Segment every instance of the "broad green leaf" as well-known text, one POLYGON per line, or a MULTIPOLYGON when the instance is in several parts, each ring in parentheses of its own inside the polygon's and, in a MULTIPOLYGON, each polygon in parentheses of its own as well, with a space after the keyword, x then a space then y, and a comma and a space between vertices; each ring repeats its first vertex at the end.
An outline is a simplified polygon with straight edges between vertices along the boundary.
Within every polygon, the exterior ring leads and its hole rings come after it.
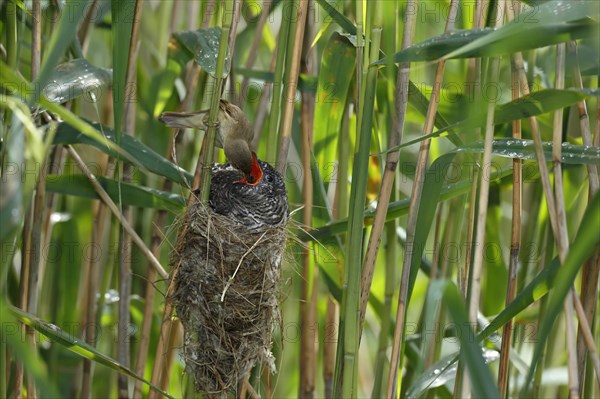
MULTIPOLYGON (((568 90, 550 89, 543 89, 529 94, 511 102, 497 106, 494 119, 494 124, 505 123, 518 119, 542 114, 567 107, 585 99, 593 95, 598 95, 597 91, 568 90)), ((480 124, 485 119, 479 114, 474 123, 480 124)))
POLYGON ((23 311, 13 306, 9 306, 9 310, 20 322, 33 328, 53 341, 63 346, 69 350, 85 358, 108 367, 118 372, 138 380, 148 385, 153 389, 167 397, 172 398, 168 393, 141 377, 131 370, 105 355, 86 343, 66 332, 54 324, 45 321, 32 314, 23 311))
MULTIPOLYGON (((523 25, 526 29, 511 32, 489 45, 466 52, 459 52, 454 56, 449 55, 444 58, 464 58, 496 56, 543 47, 571 40, 591 37, 598 33, 598 23, 589 19, 583 19, 566 23, 561 22, 550 25, 543 25, 538 23, 523 25), (528 40, 521 40, 525 35, 528 40)), ((433 61, 441 58, 468 45, 469 43, 484 39, 488 36, 495 34, 500 29, 485 28, 481 29, 461 30, 449 32, 414 45, 393 55, 394 63, 407 62, 433 61)), ((385 58, 375 62, 374 65, 384 65, 389 61, 385 58)))
POLYGON ((333 163, 337 156, 338 144, 338 138, 341 126, 341 122, 348 96, 349 87, 354 74, 356 53, 355 48, 341 35, 334 33, 331 37, 323 53, 319 70, 318 84, 314 120, 314 150, 318 167, 323 168, 333 163))
MULTIPOLYGON (((40 92, 37 88, 46 87, 53 73, 55 67, 75 38, 79 20, 85 15, 88 4, 88 1, 74 0, 66 0, 62 6, 62 11, 57 15, 61 16, 51 36, 48 44, 44 46, 45 50, 40 72, 33 86, 36 90, 29 91, 28 97, 30 106, 36 104, 44 93, 40 92)), ((5 65, 0 65, 0 69, 4 69, 5 65)))
POLYGON ((51 101, 58 103, 63 103, 83 95, 88 102, 96 102, 98 98, 98 89, 108 85, 112 82, 112 72, 104 68, 100 68, 91 64, 85 59, 75 59, 57 66, 50 77, 50 81, 43 90, 44 95, 51 101))
MULTIPOLYGON (((206 29, 200 29, 193 31, 178 32, 173 35, 186 49, 197 63, 207 72, 215 78, 217 63, 217 58, 219 50, 219 45, 221 34, 221 29, 217 27, 206 29)), ((228 48, 225 60, 225 68, 223 73, 223 77, 228 75, 231 65, 231 61, 228 48)))
MULTIPOLYGON (((152 208, 165 209, 175 213, 181 212, 185 206, 185 200, 182 196, 134 184, 123 183, 100 176, 97 176, 98 181, 109 195, 113 201, 117 202, 119 198, 119 184, 121 184, 122 203, 125 205, 135 206, 145 208, 152 208)), ((73 175, 64 174, 60 175, 48 175, 46 178, 46 190, 48 191, 94 199, 100 198, 87 178, 82 175, 73 175)))
MULTIPOLYGON (((564 108, 570 106, 591 96, 598 96, 598 91, 545 89, 530 94, 521 98, 496 107, 494 121, 495 125, 512 122, 511 121, 538 115, 564 108)), ((428 138, 444 136, 446 132, 459 129, 466 129, 481 126, 485 121, 486 115, 484 109, 482 111, 466 119, 444 127, 428 135, 406 142, 394 147, 390 148, 382 153, 393 151, 402 148, 418 143, 428 138)))
MULTIPOLYGON (((61 117, 63 121, 79 131, 84 135, 91 139, 108 146, 110 150, 121 155, 137 166, 142 167, 133 157, 113 142, 108 140, 97 130, 88 123, 80 118, 72 112, 64 107, 49 100, 44 96, 38 96, 37 100, 40 106, 61 117)), ((17 73, 6 65, 4 61, 0 60, 0 85, 7 89, 8 92, 14 93, 25 99, 31 98, 31 94, 35 92, 33 89, 34 85, 24 79, 17 73)))
POLYGON ((520 44, 530 42, 535 44, 534 48, 541 47, 578 38, 576 32, 582 33, 581 30, 587 35, 597 30, 597 20, 600 13, 600 2, 583 0, 576 0, 570 1, 554 0, 524 11, 513 20, 495 31, 457 49, 446 54, 443 58, 448 59, 467 55, 474 56, 483 52, 497 51, 494 49, 502 49, 501 53, 521 51, 520 44), (581 19, 593 18, 597 19, 589 26, 581 25, 581 19))
MULTIPOLYGON (((187 186, 191 185, 192 175, 171 162, 135 138, 125 134, 121 139, 121 146, 135 160, 137 164, 142 165, 144 169, 183 185, 187 186)), ((54 140, 54 144, 88 144, 93 146, 113 157, 116 155, 114 151, 105 145, 106 142, 114 143, 116 140, 115 135, 113 130, 96 123, 92 123, 93 128, 102 131, 105 135, 101 142, 83 134, 69 124, 61 123, 58 129, 54 140)))
MULTIPOLYGON (((431 165, 426 172, 420 199, 413 243, 406 243, 414 247, 407 246, 407 251, 413 251, 411 259, 409 285, 407 296, 407 301, 410 302, 419 267, 426 242, 430 232, 443 184, 445 183, 446 177, 451 164, 457 152, 449 152, 436 159, 431 165)), ((483 151, 483 145, 481 145, 481 151, 483 151)))
MULTIPOLYGON (((525 160, 535 160, 535 150, 533 140, 517 139, 497 139, 493 141, 493 151, 494 155, 511 158, 517 158, 525 160)), ((589 164, 594 165, 600 163, 600 147, 583 146, 566 143, 562 143, 561 148, 561 163, 568 164, 589 164)), ((460 152, 471 152, 480 153, 483 142, 479 142, 481 141, 456 149, 460 152)), ((545 156, 548 161, 552 161, 552 150, 553 146, 551 142, 543 142, 542 145, 545 156)))
POLYGON ((558 271, 549 298, 545 316, 539 330, 530 368, 521 391, 521 397, 526 397, 533 376, 541 355, 544 350, 552 328, 556 319, 563 308, 563 304, 566 296, 572 287, 576 276, 587 260, 598 248, 600 241, 600 234, 598 234, 598 223, 600 219, 600 192, 597 192, 589 203, 576 236, 572 242, 563 264, 558 271))

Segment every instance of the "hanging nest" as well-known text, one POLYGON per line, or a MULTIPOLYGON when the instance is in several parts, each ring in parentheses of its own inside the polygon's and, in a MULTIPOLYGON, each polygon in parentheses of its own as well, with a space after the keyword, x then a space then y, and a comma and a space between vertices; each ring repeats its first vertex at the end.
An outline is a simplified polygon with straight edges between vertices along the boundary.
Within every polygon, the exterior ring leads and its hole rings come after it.
MULTIPOLYGON (((186 212, 171 263, 174 267, 174 291, 171 297, 184 328, 184 342, 183 351, 187 372, 194 377, 196 390, 202 392, 205 397, 216 398, 226 397, 228 392, 232 392, 257 363, 266 362, 271 371, 275 371, 274 357, 271 352, 273 327, 279 319, 278 306, 281 259, 286 246, 287 200, 282 180, 277 176, 283 188, 285 209, 278 223, 248 227, 231 218, 232 214, 226 215, 215 212, 214 200, 227 200, 212 198, 222 192, 211 190, 211 207, 197 201, 186 212)), ((220 190, 217 183, 214 190, 220 190)), ((213 182, 216 180, 213 169, 213 182)))

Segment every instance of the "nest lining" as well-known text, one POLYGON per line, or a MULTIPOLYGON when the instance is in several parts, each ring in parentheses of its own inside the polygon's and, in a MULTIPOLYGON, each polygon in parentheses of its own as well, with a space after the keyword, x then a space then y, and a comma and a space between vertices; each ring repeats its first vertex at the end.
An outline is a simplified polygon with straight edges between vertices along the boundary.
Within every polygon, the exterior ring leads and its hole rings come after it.
POLYGON ((278 305, 281 260, 286 242, 286 223, 251 231, 225 216, 216 213, 204 204, 197 202, 188 209, 183 219, 183 228, 171 260, 176 270, 174 277, 175 289, 171 297, 184 328, 184 341, 183 354, 188 372, 194 377, 196 390, 201 392, 207 397, 226 397, 228 392, 233 390, 257 362, 265 361, 271 370, 275 370, 274 358, 271 353, 273 325, 279 320, 278 305))

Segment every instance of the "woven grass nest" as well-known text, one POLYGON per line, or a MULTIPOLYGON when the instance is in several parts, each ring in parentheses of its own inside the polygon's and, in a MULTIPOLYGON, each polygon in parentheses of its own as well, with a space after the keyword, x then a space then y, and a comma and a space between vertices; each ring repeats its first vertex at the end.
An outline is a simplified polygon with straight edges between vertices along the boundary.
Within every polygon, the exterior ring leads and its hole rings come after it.
POLYGON ((171 297, 184 328, 183 354, 186 364, 186 371, 195 379, 195 387, 204 397, 215 398, 227 397, 228 393, 234 391, 257 363, 266 362, 271 371, 275 371, 274 357, 271 352, 273 327, 279 319, 278 305, 281 261, 285 247, 287 228, 287 198, 281 177, 267 163, 260 163, 269 178, 260 183, 267 186, 258 188, 236 184, 240 172, 226 165, 218 165, 214 168, 209 205, 196 201, 183 215, 179 237, 171 259, 174 270, 175 289, 171 297), (281 217, 264 216, 269 201, 276 202, 276 211, 281 217), (235 211, 222 207, 223 203, 229 204, 233 199, 235 211), (261 217, 271 223, 253 223, 261 217))

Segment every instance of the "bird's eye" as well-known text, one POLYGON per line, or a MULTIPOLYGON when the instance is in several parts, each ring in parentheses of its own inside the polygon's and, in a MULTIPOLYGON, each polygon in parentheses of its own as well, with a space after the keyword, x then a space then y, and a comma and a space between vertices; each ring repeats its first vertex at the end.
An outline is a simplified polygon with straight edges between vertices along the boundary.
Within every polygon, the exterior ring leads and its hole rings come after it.
POLYGON ((267 182, 270 183, 274 182, 273 181, 273 177, 269 174, 268 173, 265 177, 267 182))

